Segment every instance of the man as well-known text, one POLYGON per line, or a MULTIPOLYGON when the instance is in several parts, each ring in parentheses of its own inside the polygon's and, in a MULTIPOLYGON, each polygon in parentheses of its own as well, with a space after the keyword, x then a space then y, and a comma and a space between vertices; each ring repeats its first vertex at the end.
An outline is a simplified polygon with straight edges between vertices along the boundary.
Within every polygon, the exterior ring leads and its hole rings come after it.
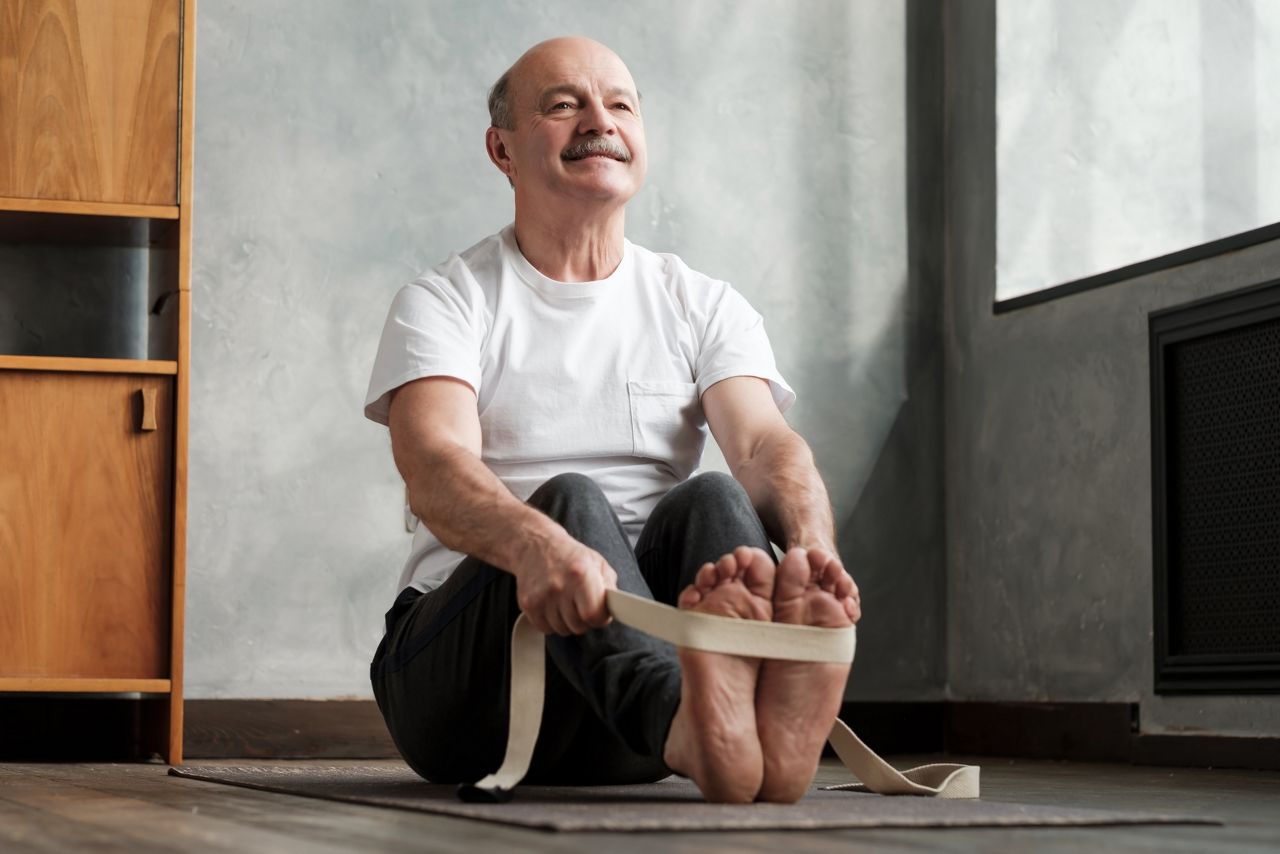
POLYGON ((365 414, 390 427, 394 459, 407 485, 411 510, 422 522, 371 671, 375 694, 397 746, 415 771, 435 782, 471 782, 498 767, 506 743, 511 627, 521 610, 548 639, 547 697, 542 729, 527 781, 588 784, 651 781, 674 771, 692 778, 709 801, 795 801, 806 791, 842 697, 848 666, 750 659, 674 648, 609 619, 604 592, 614 586, 685 608, 743 619, 841 627, 860 618, 857 589, 836 556, 830 502, 807 447, 781 417, 795 396, 777 371, 761 319, 733 289, 624 239, 625 206, 642 184, 646 169, 645 137, 637 89, 624 63, 605 46, 583 38, 561 38, 535 45, 500 78, 490 94, 489 157, 515 189, 515 222, 401 290, 389 311, 370 385, 365 414), (735 475, 694 475, 706 433, 708 424, 735 475), (776 568, 770 538, 788 549, 776 568))

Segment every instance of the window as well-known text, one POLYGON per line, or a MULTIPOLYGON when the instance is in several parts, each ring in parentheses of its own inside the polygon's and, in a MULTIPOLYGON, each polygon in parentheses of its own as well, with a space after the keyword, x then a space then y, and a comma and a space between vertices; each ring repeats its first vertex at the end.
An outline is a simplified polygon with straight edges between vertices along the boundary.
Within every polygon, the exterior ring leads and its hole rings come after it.
POLYGON ((1280 222, 1280 86, 1280 3, 1258 0, 1223 3, 1192 0, 1139 0, 1121 5, 1110 0, 997 0, 997 301, 1008 300, 1280 222))

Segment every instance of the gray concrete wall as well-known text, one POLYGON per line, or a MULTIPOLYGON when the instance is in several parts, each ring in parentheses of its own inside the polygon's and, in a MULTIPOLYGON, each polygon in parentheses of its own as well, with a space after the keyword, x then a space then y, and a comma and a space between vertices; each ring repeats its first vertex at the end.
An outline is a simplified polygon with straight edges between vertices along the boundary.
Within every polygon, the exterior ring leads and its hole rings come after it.
POLYGON ((939 696, 943 669, 938 341, 935 337, 938 278, 908 271, 904 73, 905 6, 896 2, 657 1, 601 6, 567 2, 309 2, 205 0, 199 5, 193 364, 186 688, 191 697, 368 697, 366 668, 409 543, 402 529, 402 494, 384 430, 360 419, 361 401, 385 310, 394 291, 419 271, 505 225, 511 214, 510 192, 482 151, 485 89, 522 50, 543 38, 572 31, 600 38, 627 59, 643 93, 651 163, 650 183, 630 208, 629 237, 733 283, 765 314, 781 368, 800 392, 790 420, 810 440, 833 494, 846 558, 864 587, 867 609, 853 694, 907 699, 939 696))
POLYGON ((951 118, 947 145, 948 283, 945 310, 946 523, 947 527, 949 691, 954 699, 1002 701, 1140 701, 1143 731, 1280 734, 1280 697, 1158 698, 1152 694, 1152 533, 1147 315, 1152 311, 1280 277, 1280 241, 1000 315, 993 314, 996 283, 996 215, 993 2, 984 0, 948 10, 948 114, 951 118))

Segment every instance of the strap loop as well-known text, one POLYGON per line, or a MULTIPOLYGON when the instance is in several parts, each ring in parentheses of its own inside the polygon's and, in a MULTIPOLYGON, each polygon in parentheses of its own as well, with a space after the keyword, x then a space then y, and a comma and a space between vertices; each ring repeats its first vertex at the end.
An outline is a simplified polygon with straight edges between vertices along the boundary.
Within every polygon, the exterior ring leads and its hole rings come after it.
MULTIPOLYGON (((826 628, 734 619, 677 609, 621 590, 608 590, 606 603, 614 619, 681 647, 759 658, 838 663, 852 662, 856 646, 856 628, 826 628)), ((499 769, 472 785, 459 787, 459 797, 466 801, 506 802, 528 771, 542 718, 545 689, 545 639, 521 613, 512 630, 512 677, 507 752, 499 769)), ((936 763, 899 772, 868 748, 845 723, 837 719, 828 738, 841 761, 862 783, 827 787, 834 790, 857 790, 889 795, 919 795, 946 798, 975 798, 979 796, 979 767, 936 763)))

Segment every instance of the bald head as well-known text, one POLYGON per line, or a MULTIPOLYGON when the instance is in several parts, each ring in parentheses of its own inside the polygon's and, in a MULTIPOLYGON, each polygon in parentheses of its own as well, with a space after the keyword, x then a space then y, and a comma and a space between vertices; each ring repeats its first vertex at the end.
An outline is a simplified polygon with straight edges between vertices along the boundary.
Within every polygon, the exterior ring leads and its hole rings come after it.
POLYGON ((568 68, 605 69, 622 75, 635 93, 634 79, 620 57, 605 45, 586 37, 566 36, 546 40, 531 47, 495 82, 488 95, 488 105, 492 127, 514 131, 518 112, 517 104, 539 94, 536 90, 539 79, 550 73, 568 68))

